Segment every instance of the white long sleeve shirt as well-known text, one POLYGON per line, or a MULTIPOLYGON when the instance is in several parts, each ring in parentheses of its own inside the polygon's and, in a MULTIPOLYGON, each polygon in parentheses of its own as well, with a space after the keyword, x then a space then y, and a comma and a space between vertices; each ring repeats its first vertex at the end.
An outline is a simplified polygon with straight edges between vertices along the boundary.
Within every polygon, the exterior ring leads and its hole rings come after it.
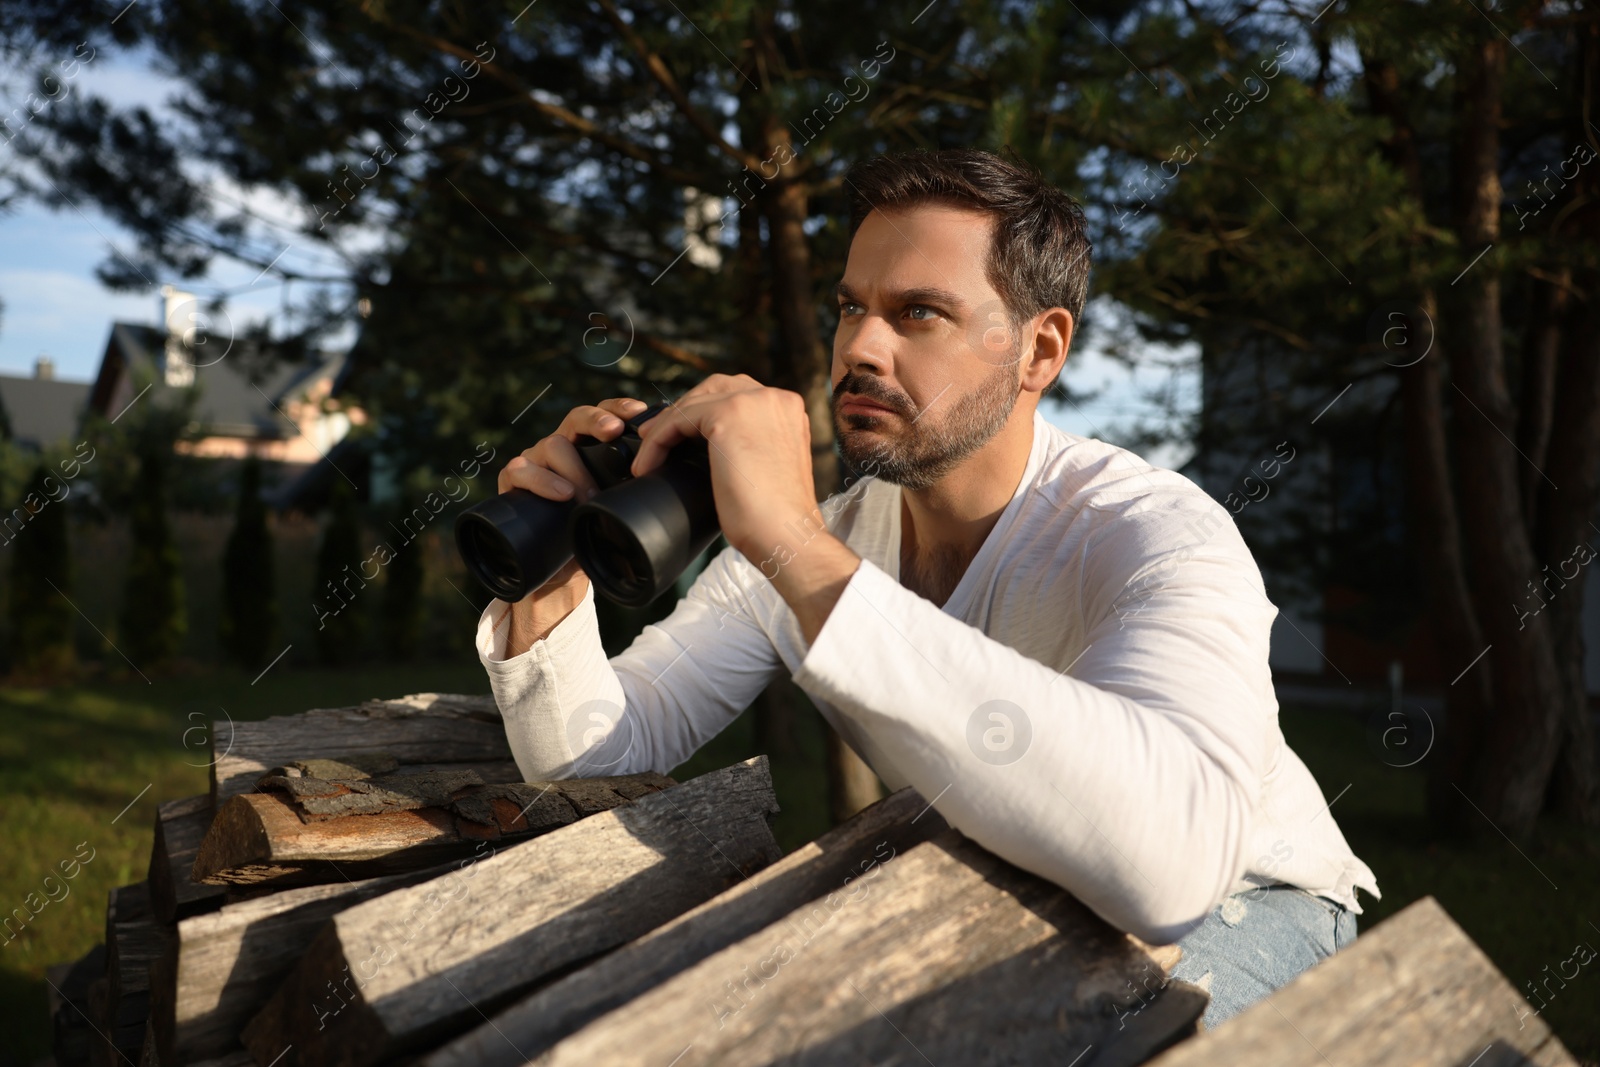
POLYGON ((1032 451, 1015 493, 943 608, 899 585, 901 489, 869 477, 821 504, 829 529, 863 559, 816 638, 808 647, 795 616, 755 564, 730 548, 717 555, 667 617, 609 660, 601 646, 591 588, 581 605, 529 650, 506 659, 505 601, 494 600, 479 619, 476 642, 521 772, 530 779, 671 770, 732 721, 780 671, 788 671, 829 722, 892 790, 913 785, 952 826, 1005 859, 1066 888, 1111 924, 1156 945, 1177 941, 1230 893, 1282 881, 1360 910, 1354 886, 1379 896, 1374 874, 1351 852, 1314 778, 1282 737, 1267 656, 1273 608, 1252 557, 1227 512, 1187 479, 1113 446, 1065 433, 1035 414, 1032 451))

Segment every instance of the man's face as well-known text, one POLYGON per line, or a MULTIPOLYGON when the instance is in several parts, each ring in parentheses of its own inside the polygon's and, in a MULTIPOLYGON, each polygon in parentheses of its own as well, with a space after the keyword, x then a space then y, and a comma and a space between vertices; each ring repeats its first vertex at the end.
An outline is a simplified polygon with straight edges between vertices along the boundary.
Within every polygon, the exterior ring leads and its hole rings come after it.
POLYGON ((983 275, 995 220, 981 212, 927 204, 904 212, 870 212, 853 238, 839 295, 831 374, 835 428, 845 460, 854 469, 912 489, 926 489, 997 434, 1011 416, 1018 394, 1024 338, 1009 326, 1004 304, 983 275))

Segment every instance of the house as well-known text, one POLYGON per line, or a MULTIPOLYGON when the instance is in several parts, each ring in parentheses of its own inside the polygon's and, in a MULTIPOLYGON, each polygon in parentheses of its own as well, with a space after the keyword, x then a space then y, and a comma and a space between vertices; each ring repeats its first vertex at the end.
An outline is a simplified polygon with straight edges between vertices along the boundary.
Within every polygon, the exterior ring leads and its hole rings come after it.
POLYGON ((253 456, 278 468, 277 489, 268 496, 273 507, 314 510, 316 493, 332 465, 361 484, 367 479, 366 462, 346 436, 367 419, 361 408, 343 402, 339 392, 350 369, 349 354, 320 352, 298 363, 277 357, 257 342, 204 333, 192 323, 202 320, 195 297, 169 287, 163 288, 166 327, 121 322, 113 323, 94 383, 88 389, 87 410, 115 419, 138 402, 161 400, 181 390, 198 389, 195 439, 177 442, 176 451, 189 456, 236 461, 253 456), (347 468, 362 467, 359 479, 347 468))
POLYGON ((61 445, 70 445, 78 431, 90 388, 86 383, 56 380, 53 359, 42 356, 36 360, 33 377, 0 376, 0 438, 9 440, 21 447, 35 452, 61 445))

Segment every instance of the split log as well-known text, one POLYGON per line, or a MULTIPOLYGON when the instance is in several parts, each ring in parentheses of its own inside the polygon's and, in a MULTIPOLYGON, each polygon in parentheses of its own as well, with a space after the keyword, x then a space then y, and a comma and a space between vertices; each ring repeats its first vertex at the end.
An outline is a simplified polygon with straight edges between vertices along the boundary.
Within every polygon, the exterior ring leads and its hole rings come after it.
POLYGON ((91 1022, 88 994, 90 983, 105 976, 107 954, 104 944, 98 944, 79 960, 49 968, 47 972, 48 993, 53 1032, 53 1053, 56 1067, 88 1067, 91 1053, 91 1041, 95 1040, 97 1022, 91 1022))
MULTIPOLYGON (((140 1052, 137 1062, 138 1067, 162 1067, 162 1061, 159 1055, 155 1034, 153 1020, 147 1020, 140 1052)), ((169 1059, 166 1063, 172 1063, 169 1059)))
POLYGON ((272 999, 244 1030, 244 1043, 260 1063, 323 1065, 367 1065, 435 1043, 496 1010, 540 981, 633 939, 738 883, 782 856, 767 822, 777 808, 766 757, 757 757, 502 850, 466 868, 345 910, 329 921, 272 999))
POLYGON ((401 765, 509 763, 513 760, 499 711, 491 695, 417 694, 390 700, 374 700, 352 707, 320 709, 253 722, 212 722, 211 796, 218 812, 229 798, 254 790, 256 782, 271 769, 310 756, 340 760, 387 752, 401 765))
POLYGON ((366 880, 287 890, 183 920, 152 972, 151 1011, 158 1060, 172 1064, 241 1052, 240 1032, 294 966, 327 919, 346 908, 391 891, 431 879, 454 868, 449 864, 426 870, 366 880))
POLYGON ((1531 1005, 1432 897, 1425 897, 1359 936, 1353 943, 1215 1029, 1164 1053, 1150 1067, 1186 1067, 1224 1063, 1236 1067, 1325 1067, 1326 1062, 1417 1067, 1482 1067, 1532 1063, 1545 1067, 1578 1067, 1574 1059, 1531 1005))
POLYGON ((119 1055, 131 1063, 137 1063, 142 1046, 150 999, 149 967, 164 951, 172 930, 151 914, 148 883, 140 882, 111 890, 108 895, 107 920, 107 979, 104 1034, 119 1055))
POLYGON ((88 1020, 92 1029, 90 1044, 90 1064, 94 1067, 109 1067, 122 1062, 106 1030, 108 980, 104 975, 91 981, 87 991, 88 1020))
POLYGON ((473 854, 480 842, 536 836, 673 785, 673 780, 658 773, 544 783, 484 784, 469 772, 438 772, 424 775, 330 782, 318 779, 269 776, 261 780, 273 786, 270 791, 233 797, 221 808, 197 854, 191 876, 196 883, 246 885, 271 882, 276 886, 312 884, 415 870, 473 854), (349 809, 371 814, 338 814, 349 809))
POLYGON ((909 1063, 965 1064, 1076 1063, 1090 1050, 1095 1067, 1142 1063, 1154 1051, 1191 1034, 1209 998, 1194 987, 1168 982, 1166 973, 1181 954, 1171 946, 1155 951, 1105 923, 1065 890, 1020 870, 952 831, 879 866, 873 874, 724 949, 587 1025, 532 1061, 544 1065, 625 1065, 909 1063))
POLYGON ((212 808, 209 794, 165 802, 158 806, 155 818, 154 840, 147 878, 152 912, 161 921, 170 924, 181 918, 222 906, 225 888, 196 883, 192 877, 192 868, 201 842, 212 820, 212 808))
POLYGON ((866 808, 851 819, 731 889, 623 947, 537 991, 421 1060, 426 1067, 518 1067, 592 1020, 625 1003, 712 954, 776 922, 807 903, 848 888, 852 879, 871 878, 875 866, 949 828, 914 789, 906 788, 866 808))

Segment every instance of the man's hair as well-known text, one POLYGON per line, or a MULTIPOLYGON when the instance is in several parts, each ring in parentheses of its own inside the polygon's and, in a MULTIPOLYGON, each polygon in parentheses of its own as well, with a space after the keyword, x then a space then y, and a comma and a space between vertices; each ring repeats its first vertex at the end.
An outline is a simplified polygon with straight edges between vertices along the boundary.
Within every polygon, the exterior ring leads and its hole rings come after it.
POLYGON ((1076 199, 1047 182, 1037 168, 1019 159, 1006 159, 982 150, 965 148, 890 154, 861 161, 850 167, 845 180, 851 200, 851 238, 872 209, 903 210, 930 203, 982 211, 997 217, 985 276, 1005 304, 1013 330, 1048 308, 1062 306, 1073 315, 1075 335, 1087 296, 1091 248, 1083 212, 1076 199))

